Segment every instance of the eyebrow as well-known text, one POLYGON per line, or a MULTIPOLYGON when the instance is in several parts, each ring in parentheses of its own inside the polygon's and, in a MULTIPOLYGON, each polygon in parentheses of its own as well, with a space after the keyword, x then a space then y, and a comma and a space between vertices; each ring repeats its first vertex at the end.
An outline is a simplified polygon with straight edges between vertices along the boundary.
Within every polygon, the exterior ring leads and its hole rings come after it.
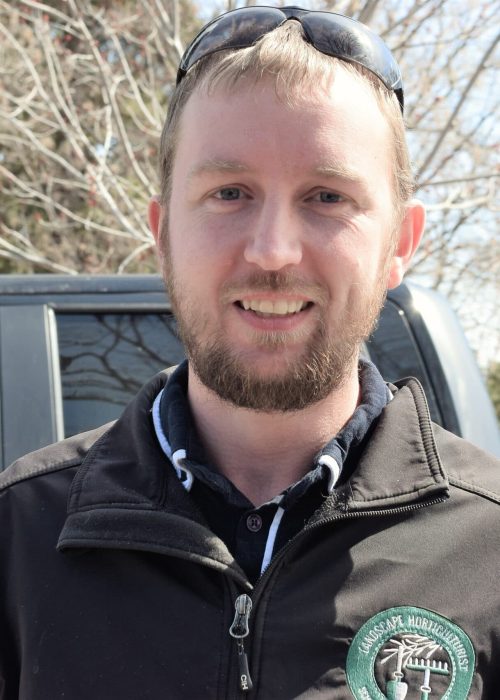
MULTIPOLYGON (((188 180, 190 181, 197 177, 207 174, 214 173, 235 173, 248 172, 252 169, 240 161, 213 158, 215 159, 208 159, 194 166, 188 173, 188 180)), ((350 168, 345 164, 339 161, 333 161, 327 163, 321 164, 314 168, 310 171, 316 176, 342 180, 354 184, 364 184, 364 177, 358 172, 350 168)))
POLYGON ((249 167, 238 161, 234 161, 222 159, 208 159, 196 165, 189 171, 188 176, 189 181, 204 174, 222 172, 229 173, 244 172, 249 170, 249 167))
POLYGON ((355 184, 364 184, 364 179, 361 173, 350 168, 345 163, 334 161, 336 162, 327 163, 320 165, 313 170, 314 174, 323 177, 334 179, 340 179, 355 184))

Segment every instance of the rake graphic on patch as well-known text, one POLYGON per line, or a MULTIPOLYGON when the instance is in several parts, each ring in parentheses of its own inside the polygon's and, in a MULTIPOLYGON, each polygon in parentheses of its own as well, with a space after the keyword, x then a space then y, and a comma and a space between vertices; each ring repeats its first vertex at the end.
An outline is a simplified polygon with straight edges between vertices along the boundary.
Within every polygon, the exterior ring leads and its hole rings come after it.
POLYGON ((432 691, 430 684, 431 674, 447 676, 450 675, 448 664, 445 662, 427 659, 422 659, 414 657, 409 659, 406 665, 406 669, 421 672, 424 674, 423 682, 420 688, 421 693, 420 700, 429 700, 429 696, 432 691))

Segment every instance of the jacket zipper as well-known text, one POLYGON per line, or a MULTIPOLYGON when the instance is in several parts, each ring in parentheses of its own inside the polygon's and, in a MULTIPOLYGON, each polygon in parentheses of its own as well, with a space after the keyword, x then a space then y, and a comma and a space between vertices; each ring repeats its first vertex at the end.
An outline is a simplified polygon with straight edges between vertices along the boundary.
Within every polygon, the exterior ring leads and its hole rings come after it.
POLYGON ((239 690, 246 693, 252 690, 253 684, 250 674, 248 656, 244 646, 244 638, 248 636, 250 631, 249 619, 253 604, 258 597, 258 593, 263 587, 266 580, 271 576, 272 572, 288 551, 293 548, 299 539, 309 533, 325 525, 341 520, 372 516, 376 517, 403 514, 441 503, 446 500, 446 496, 406 506, 370 511, 359 511, 339 513, 335 516, 317 522, 310 526, 305 528, 287 543, 272 559, 267 569, 259 579, 253 593, 253 599, 246 593, 238 595, 235 601, 235 616, 229 631, 230 636, 236 640, 239 672, 239 690))
POLYGON ((246 594, 240 594, 235 601, 235 616, 232 624, 229 630, 229 634, 236 640, 239 672, 239 686, 242 691, 249 692, 253 686, 249 671, 248 659, 244 645, 244 638, 248 636, 249 632, 249 618, 252 607, 252 599, 246 594))
POLYGON ((430 506, 439 504, 447 500, 446 496, 409 505, 378 510, 364 511, 348 511, 339 513, 335 516, 318 521, 310 526, 307 526, 291 539, 272 559, 269 566, 258 580, 253 592, 253 602, 255 602, 255 592, 262 588, 264 582, 269 578, 278 561, 294 546, 300 538, 313 531, 323 526, 340 520, 349 519, 354 519, 364 517, 376 517, 397 515, 421 509, 430 506))

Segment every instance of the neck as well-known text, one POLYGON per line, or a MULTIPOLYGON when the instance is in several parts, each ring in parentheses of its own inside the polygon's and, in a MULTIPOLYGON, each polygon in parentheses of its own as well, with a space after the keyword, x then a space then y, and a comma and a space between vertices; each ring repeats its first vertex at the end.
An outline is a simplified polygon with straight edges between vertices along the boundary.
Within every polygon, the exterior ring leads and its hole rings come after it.
POLYGON ((345 383, 323 400, 300 411, 266 413, 238 407, 220 399, 215 393, 205 387, 190 368, 189 376, 188 395, 197 430, 212 463, 256 506, 270 500, 299 479, 312 467, 314 456, 342 428, 352 415, 359 401, 359 383, 356 363, 352 368, 345 383))

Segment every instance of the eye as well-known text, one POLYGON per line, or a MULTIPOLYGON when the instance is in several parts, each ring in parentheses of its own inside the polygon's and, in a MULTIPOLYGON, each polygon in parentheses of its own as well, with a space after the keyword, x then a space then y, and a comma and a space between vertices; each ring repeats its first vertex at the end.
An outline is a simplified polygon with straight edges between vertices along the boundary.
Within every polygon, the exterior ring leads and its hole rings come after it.
POLYGON ((319 191, 313 195, 312 199, 319 202, 329 204, 335 204, 343 201, 343 197, 337 193, 329 191, 319 191))
POLYGON ((239 200, 242 196, 242 192, 240 188, 236 187, 226 187, 222 188, 215 193, 215 197, 222 200, 228 201, 239 200))

